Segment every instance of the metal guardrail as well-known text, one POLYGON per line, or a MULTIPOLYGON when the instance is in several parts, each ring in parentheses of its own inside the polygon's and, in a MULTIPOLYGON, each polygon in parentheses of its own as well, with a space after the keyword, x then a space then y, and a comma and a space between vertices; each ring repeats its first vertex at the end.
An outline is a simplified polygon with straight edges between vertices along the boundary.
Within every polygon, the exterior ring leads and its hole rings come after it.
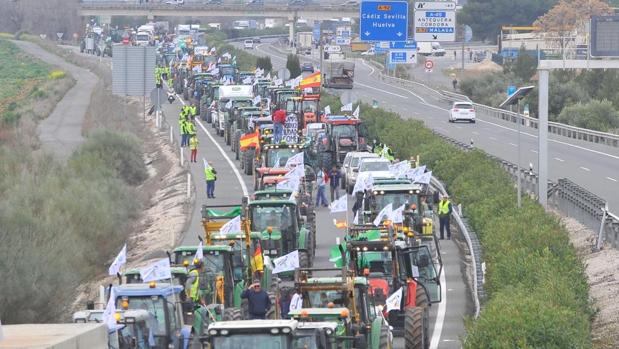
MULTIPOLYGON (((466 219, 461 216, 461 210, 452 210, 452 217, 456 222, 460 231, 465 238, 471 257, 474 270, 472 274, 473 279, 472 286, 472 297, 474 302, 475 312, 475 318, 479 317, 481 305, 480 300, 484 299, 486 294, 483 286, 484 280, 484 270, 482 260, 482 253, 480 244, 476 233, 471 230, 466 219)), ((437 178, 433 177, 431 179, 431 185, 442 195, 448 194, 442 183, 437 178)))
POLYGON ((161 10, 180 10, 184 11, 191 10, 226 10, 247 12, 274 11, 297 11, 301 12, 314 11, 330 11, 335 10, 353 12, 357 11, 358 7, 351 7, 328 5, 321 6, 317 5, 303 5, 271 4, 256 5, 238 4, 219 4, 197 3, 185 3, 181 5, 161 3, 147 2, 140 4, 134 2, 130 3, 108 2, 90 2, 81 0, 80 5, 81 10, 121 10, 138 11, 161 10))
MULTIPOLYGON (((591 130, 556 122, 548 122, 548 130, 550 133, 569 138, 593 143, 606 145, 612 147, 619 148, 619 135, 617 134, 591 130)), ((477 113, 513 123, 517 123, 520 119, 521 125, 534 129, 538 129, 538 119, 513 112, 472 102, 476 109, 477 113)), ((415 86, 422 87, 431 92, 437 95, 444 101, 450 103, 457 101, 471 101, 467 96, 442 89, 436 89, 423 83, 389 76, 383 73, 384 66, 380 65, 382 69, 379 73, 382 80, 388 80, 404 86, 415 86)), ((372 61, 365 62, 376 63, 372 61)))

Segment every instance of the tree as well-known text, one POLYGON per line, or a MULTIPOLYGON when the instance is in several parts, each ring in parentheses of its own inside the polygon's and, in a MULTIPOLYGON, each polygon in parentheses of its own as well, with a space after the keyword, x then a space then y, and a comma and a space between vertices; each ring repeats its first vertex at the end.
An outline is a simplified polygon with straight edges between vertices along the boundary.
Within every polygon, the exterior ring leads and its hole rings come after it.
POLYGON ((614 108, 611 102, 604 100, 602 101, 592 100, 584 104, 580 103, 564 108, 558 118, 558 121, 564 123, 583 128, 607 132, 608 131, 619 128, 619 113, 614 108))
POLYGON ((290 72, 290 76, 291 78, 295 78, 301 74, 301 70, 300 63, 298 56, 293 54, 288 54, 287 59, 286 67, 290 72))
POLYGON ((521 25, 528 26, 540 16, 547 12, 558 0, 522 0, 518 1, 508 0, 469 0, 458 14, 457 20, 459 24, 467 24, 471 27, 476 38, 481 40, 495 42, 500 31, 501 26, 506 25, 521 25))
POLYGON ((614 12, 605 1, 599 0, 562 0, 545 14, 537 19, 534 24, 540 27, 542 32, 546 33, 553 41, 558 43, 562 53, 567 46, 572 42, 578 31, 583 31, 591 16, 609 14, 614 12))
POLYGON ((517 59, 510 65, 506 65, 506 70, 514 74, 518 78, 524 82, 530 81, 531 77, 536 73, 537 65, 537 58, 532 57, 526 50, 522 47, 519 51, 517 59))
POLYGON ((270 72, 272 69, 272 64, 271 60, 269 56, 264 56, 266 57, 259 57, 257 60, 256 66, 266 72, 270 72))

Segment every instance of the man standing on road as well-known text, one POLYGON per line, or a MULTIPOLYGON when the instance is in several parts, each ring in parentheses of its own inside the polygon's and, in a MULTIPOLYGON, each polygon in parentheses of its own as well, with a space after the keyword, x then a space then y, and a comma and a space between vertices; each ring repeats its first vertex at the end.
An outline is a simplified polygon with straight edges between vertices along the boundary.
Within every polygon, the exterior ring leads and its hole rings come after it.
POLYGON ((328 206, 326 196, 325 194, 326 184, 328 182, 328 178, 326 175, 326 171, 321 168, 316 175, 317 190, 316 201, 316 208, 320 207, 321 202, 324 208, 328 206))
POLYGON ((204 174, 205 172, 205 177, 207 189, 207 198, 215 198, 214 194, 215 186, 215 182, 217 179, 216 175, 217 171, 209 164, 205 167, 204 174))
POLYGON ((274 131, 274 143, 277 144, 281 142, 283 131, 284 125, 286 121, 286 111, 280 108, 275 111, 273 115, 274 131))
POLYGON ((244 290, 240 297, 248 300, 248 307, 249 319, 265 319, 267 311, 271 308, 271 302, 268 295, 265 291, 261 289, 260 280, 254 280, 254 283, 249 286, 248 289, 244 290))
POLYGON ((330 198, 332 203, 335 200, 339 199, 339 190, 341 174, 339 170, 337 168, 335 164, 329 174, 328 173, 330 185, 330 198))
POLYGON ((191 151, 191 154, 190 161, 195 163, 196 161, 197 163, 197 151, 199 143, 198 139, 196 134, 193 134, 190 139, 189 143, 189 147, 191 151))
POLYGON ((452 210, 452 205, 449 199, 449 195, 441 196, 438 206, 439 223, 440 229, 440 239, 444 239, 444 230, 448 231, 447 232, 447 239, 449 240, 451 239, 450 224, 450 217, 452 210))

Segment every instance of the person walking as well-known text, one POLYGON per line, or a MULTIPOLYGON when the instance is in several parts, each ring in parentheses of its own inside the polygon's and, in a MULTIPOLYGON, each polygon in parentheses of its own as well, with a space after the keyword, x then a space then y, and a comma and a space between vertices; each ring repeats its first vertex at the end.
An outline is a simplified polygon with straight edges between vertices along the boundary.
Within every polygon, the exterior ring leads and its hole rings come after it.
POLYGON ((250 285, 247 289, 242 292, 241 298, 248 300, 248 309, 249 319, 266 319, 266 314, 271 307, 271 302, 268 295, 265 291, 261 289, 260 280, 254 280, 254 283, 250 285))
POLYGON ((321 203, 323 207, 327 207, 328 205, 325 192, 326 188, 326 183, 328 182, 328 178, 325 171, 321 168, 317 174, 316 175, 317 190, 316 201, 316 207, 320 207, 321 203))
POLYGON ((189 143, 189 147, 191 151, 190 161, 196 163, 197 161, 197 151, 199 143, 198 139, 196 134, 193 134, 190 139, 189 143))
POLYGON ((280 108, 275 111, 273 115, 274 131, 274 143, 276 144, 280 143, 280 142, 282 138, 284 125, 286 121, 286 111, 280 108))
POLYGON ((215 198, 214 192, 215 188, 215 183, 217 179, 217 175, 216 177, 217 171, 210 164, 207 164, 204 171, 207 189, 207 198, 215 198))
POLYGON ((444 239, 444 232, 446 229, 447 235, 447 239, 449 240, 451 239, 450 222, 450 217, 452 210, 452 205, 449 199, 449 195, 441 196, 438 206, 439 223, 440 231, 440 239, 444 239))
POLYGON ((329 178, 330 188, 330 198, 332 203, 335 200, 339 199, 339 190, 341 175, 340 171, 337 168, 335 164, 332 169, 328 174, 329 178))
POLYGON ((457 78, 454 77, 452 81, 453 89, 456 90, 457 88, 458 81, 457 78))

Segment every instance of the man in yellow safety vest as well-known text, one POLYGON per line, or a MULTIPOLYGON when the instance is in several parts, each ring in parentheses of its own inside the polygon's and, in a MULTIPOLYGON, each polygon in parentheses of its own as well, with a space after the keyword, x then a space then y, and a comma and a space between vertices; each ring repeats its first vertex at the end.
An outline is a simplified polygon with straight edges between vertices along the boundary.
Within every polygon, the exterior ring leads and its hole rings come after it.
POLYGON ((441 197, 441 198, 438 204, 438 209, 440 232, 440 239, 444 239, 444 230, 448 231, 447 232, 447 239, 451 239, 450 222, 450 217, 452 210, 452 205, 447 194, 441 197))
POLYGON ((194 268, 188 273, 188 277, 185 286, 185 292, 188 298, 192 300, 194 304, 194 306, 198 306, 200 304, 205 305, 204 297, 201 297, 200 290, 200 275, 203 271, 204 266, 202 260, 197 260, 197 258, 194 262, 194 268))

